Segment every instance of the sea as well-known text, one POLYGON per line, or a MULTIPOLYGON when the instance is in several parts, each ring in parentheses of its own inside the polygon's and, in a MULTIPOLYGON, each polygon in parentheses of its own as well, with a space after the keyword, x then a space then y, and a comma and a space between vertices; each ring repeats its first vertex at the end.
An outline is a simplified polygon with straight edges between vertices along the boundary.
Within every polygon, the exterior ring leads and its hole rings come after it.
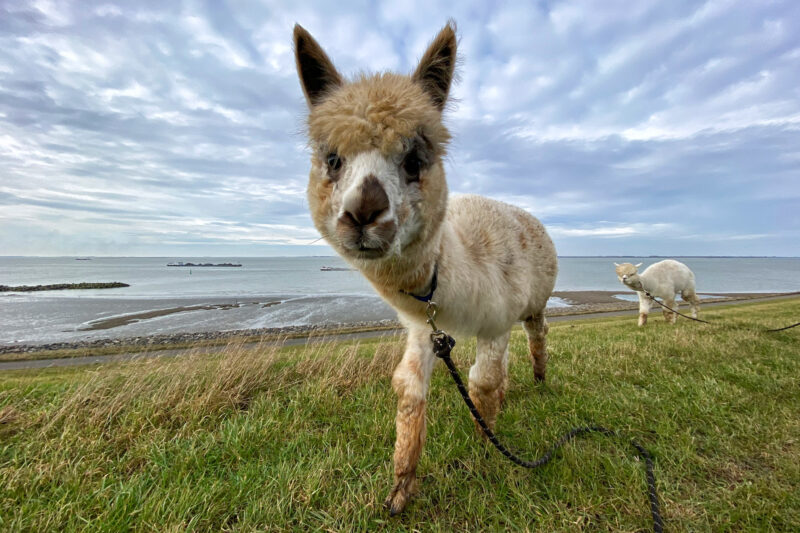
MULTIPOLYGON (((0 345, 33 344, 164 334, 352 323, 396 319, 395 313, 377 297, 371 287, 358 272, 350 270, 340 257, 319 257, 220 258, 196 257, 0 257, 0 284, 9 286, 89 282, 122 282, 131 285, 125 288, 28 292, 0 292, 0 345), (173 262, 196 263, 236 263, 241 267, 175 267, 166 265, 173 262)), ((722 257, 674 257, 695 271, 698 292, 716 294, 751 292, 800 292, 800 258, 722 257)), ((619 283, 614 272, 613 262, 644 263, 644 267, 662 259, 653 257, 560 257, 557 291, 616 290, 621 300, 636 300, 635 294, 619 283)), ((570 304, 558 298, 551 298, 548 307, 562 307, 570 304)))

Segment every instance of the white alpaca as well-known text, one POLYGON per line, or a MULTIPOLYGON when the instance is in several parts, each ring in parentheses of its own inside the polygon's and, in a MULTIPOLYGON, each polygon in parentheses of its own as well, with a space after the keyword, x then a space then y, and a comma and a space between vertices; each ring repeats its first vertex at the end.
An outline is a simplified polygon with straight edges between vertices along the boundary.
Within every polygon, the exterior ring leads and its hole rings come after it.
POLYGON ((557 262, 554 246, 540 222, 522 209, 474 195, 449 199, 442 161, 450 135, 441 121, 455 67, 457 41, 453 25, 448 23, 433 40, 412 76, 383 73, 345 81, 318 43, 300 25, 294 28, 294 42, 298 72, 309 108, 308 133, 312 153, 307 199, 316 228, 338 253, 366 277, 382 297, 394 307, 409 333, 404 355, 391 380, 398 397, 393 487, 385 503, 393 514, 403 510, 416 488, 416 470, 426 434, 426 397, 435 359, 425 312, 427 304, 412 297, 429 295, 437 272, 438 284, 432 298, 438 305, 437 325, 451 334, 477 335, 477 358, 469 373, 469 394, 489 425, 493 427, 507 388, 508 345, 511 327, 523 320, 536 379, 544 380, 547 356, 544 339, 548 329, 543 312, 556 280, 557 262))
MULTIPOLYGON (((696 295, 695 288, 695 277, 692 271, 684 264, 674 260, 668 259, 653 264, 640 273, 636 270, 643 264, 632 265, 631 263, 615 264, 617 276, 621 282, 638 293, 639 301, 639 316, 638 325, 642 326, 646 324, 652 301, 643 291, 649 292, 654 297, 662 298, 663 304, 677 311, 678 305, 675 299, 675 294, 680 294, 682 299, 690 304, 692 317, 696 318, 700 301, 696 295)), ((665 320, 674 324, 678 315, 663 309, 665 320)))

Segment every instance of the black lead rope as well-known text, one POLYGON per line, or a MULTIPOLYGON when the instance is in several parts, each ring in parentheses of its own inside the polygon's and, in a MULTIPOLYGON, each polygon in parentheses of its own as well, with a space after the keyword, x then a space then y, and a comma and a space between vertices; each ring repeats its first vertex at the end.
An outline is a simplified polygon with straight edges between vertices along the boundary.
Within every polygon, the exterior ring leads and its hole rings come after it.
POLYGON ((787 326, 780 328, 771 329, 767 329, 766 332, 777 332, 790 329, 795 327, 800 326, 800 322, 797 322, 797 323, 787 326))
POLYGON ((645 295, 651 299, 654 302, 663 308, 676 314, 693 321, 709 324, 711 324, 711 322, 693 317, 683 314, 676 310, 672 309, 659 301, 647 291, 644 291, 645 295))
MULTIPOLYGON (((654 302, 663 308, 667 310, 683 317, 687 319, 702 323, 714 325, 714 323, 686 315, 676 310, 675 310, 659 301, 652 295, 647 291, 643 291, 647 297, 648 297, 654 302)), ((780 328, 762 330, 765 332, 777 332, 790 329, 795 327, 800 326, 800 322, 787 326, 780 328)))
MULTIPOLYGON (((486 423, 472 401, 456 367, 450 356, 450 352, 455 345, 455 340, 443 331, 436 329, 433 323, 433 316, 429 315, 429 321, 434 328, 431 338, 435 355, 444 361, 463 399, 472 415, 487 437, 497 449, 501 453, 514 463, 520 466, 531 469, 539 467, 549 462, 559 448, 569 441, 580 435, 591 433, 598 433, 608 436, 618 436, 616 432, 601 426, 585 426, 573 428, 559 439, 542 457, 532 461, 526 461, 516 456, 503 445, 486 423)), ((660 507, 655 482, 652 456, 646 449, 631 439, 630 444, 635 448, 639 456, 643 458, 645 462, 649 501, 653 520, 653 531, 659 533, 663 532, 663 520, 660 514, 660 507)))

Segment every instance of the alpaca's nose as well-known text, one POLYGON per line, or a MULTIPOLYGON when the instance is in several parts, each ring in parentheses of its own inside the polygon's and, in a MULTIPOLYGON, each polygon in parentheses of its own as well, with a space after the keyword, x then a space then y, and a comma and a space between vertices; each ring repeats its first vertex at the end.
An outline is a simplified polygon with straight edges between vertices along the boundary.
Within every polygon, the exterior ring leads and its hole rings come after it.
POLYGON ((389 209, 390 205, 388 195, 378 180, 374 175, 368 175, 363 181, 359 189, 357 194, 353 195, 345 201, 344 212, 339 219, 339 221, 353 226, 360 227, 368 226, 377 220, 379 216, 389 209))

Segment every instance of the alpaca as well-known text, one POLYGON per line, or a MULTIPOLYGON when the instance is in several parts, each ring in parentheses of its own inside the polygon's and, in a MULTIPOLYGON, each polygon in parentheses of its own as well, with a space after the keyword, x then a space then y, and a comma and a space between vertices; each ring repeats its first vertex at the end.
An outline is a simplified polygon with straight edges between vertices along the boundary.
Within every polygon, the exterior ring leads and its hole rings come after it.
MULTIPOLYGON (((675 300, 675 294, 680 293, 682 299, 690 304, 692 317, 696 319, 700 301, 695 292, 695 277, 692 271, 684 264, 674 260, 668 259, 653 264, 639 274, 637 269, 643 264, 632 265, 631 263, 615 264, 616 274, 621 282, 638 293, 639 301, 639 315, 638 326, 645 326, 652 301, 643 291, 649 292, 652 296, 662 298, 665 305, 677 311, 678 305, 675 300)), ((678 315, 663 308, 663 316, 668 323, 675 324, 678 315)))
POLYGON ((528 341, 535 379, 544 381, 547 357, 545 337, 549 329, 543 313, 558 271, 554 246, 541 222, 522 209, 471 194, 450 199, 442 162, 450 136, 442 118, 455 68, 457 39, 452 21, 439 32, 410 76, 387 73, 363 75, 346 82, 318 43, 299 24, 294 27, 294 47, 298 73, 308 106, 308 135, 312 155, 307 195, 313 222, 323 237, 343 258, 363 274, 383 299, 394 308, 409 334, 403 356, 393 375, 392 384, 398 398, 393 486, 385 502, 392 515, 402 511, 416 489, 416 471, 426 434, 426 398, 435 361, 426 314, 426 303, 411 296, 431 295, 438 306, 437 325, 455 336, 477 336, 477 358, 469 373, 469 394, 489 425, 493 427, 507 388, 508 343, 512 326, 521 319, 528 341))

